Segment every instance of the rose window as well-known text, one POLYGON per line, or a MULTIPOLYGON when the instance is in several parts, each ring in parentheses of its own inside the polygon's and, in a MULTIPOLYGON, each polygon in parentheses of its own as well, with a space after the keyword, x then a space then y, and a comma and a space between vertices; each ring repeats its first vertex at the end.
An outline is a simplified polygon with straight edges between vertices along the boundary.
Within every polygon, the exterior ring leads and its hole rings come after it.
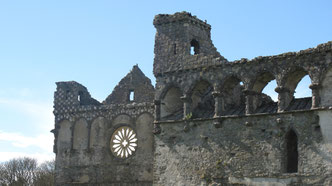
POLYGON ((126 127, 121 127, 119 128, 113 133, 110 144, 111 150, 114 155, 121 158, 126 158, 133 154, 136 150, 137 146, 137 139, 136 134, 132 128, 125 126, 126 127))

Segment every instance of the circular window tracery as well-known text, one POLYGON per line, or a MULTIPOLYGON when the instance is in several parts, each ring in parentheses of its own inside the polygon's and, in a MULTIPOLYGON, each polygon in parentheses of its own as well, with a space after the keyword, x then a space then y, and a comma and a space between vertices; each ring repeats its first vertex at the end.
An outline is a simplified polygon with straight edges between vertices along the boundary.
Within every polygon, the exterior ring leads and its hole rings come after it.
POLYGON ((111 139, 110 146, 112 153, 117 157, 122 158, 126 158, 130 156, 136 151, 137 145, 137 139, 135 131, 132 128, 125 126, 117 129, 113 134, 111 139))

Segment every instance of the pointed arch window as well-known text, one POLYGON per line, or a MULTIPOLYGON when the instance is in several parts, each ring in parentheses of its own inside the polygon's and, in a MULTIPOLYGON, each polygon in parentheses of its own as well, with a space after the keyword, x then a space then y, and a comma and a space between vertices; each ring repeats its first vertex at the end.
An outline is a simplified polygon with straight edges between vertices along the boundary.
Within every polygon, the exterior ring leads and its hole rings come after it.
POLYGON ((289 173, 294 173, 298 172, 298 139, 296 133, 292 129, 287 133, 286 138, 286 172, 289 173))

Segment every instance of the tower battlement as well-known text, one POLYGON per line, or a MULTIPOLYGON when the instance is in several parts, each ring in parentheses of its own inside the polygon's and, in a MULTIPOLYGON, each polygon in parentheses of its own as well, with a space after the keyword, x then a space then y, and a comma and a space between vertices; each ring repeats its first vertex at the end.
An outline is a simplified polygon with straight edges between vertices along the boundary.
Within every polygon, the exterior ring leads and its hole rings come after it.
POLYGON ((205 29, 209 30, 211 29, 211 25, 209 24, 205 21, 205 22, 192 15, 191 13, 187 12, 183 11, 185 12, 180 12, 173 14, 159 14, 155 16, 153 23, 156 26, 160 26, 164 24, 175 23, 188 23, 198 25, 205 29))

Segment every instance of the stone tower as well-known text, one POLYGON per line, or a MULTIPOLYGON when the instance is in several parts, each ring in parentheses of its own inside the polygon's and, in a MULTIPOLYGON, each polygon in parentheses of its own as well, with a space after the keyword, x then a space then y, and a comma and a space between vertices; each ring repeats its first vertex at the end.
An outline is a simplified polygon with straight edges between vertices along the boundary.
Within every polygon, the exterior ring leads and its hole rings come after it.
POLYGON ((183 63, 198 57, 204 56, 208 56, 219 57, 220 55, 217 51, 212 42, 210 33, 211 29, 210 25, 196 18, 196 16, 192 16, 190 13, 184 12, 179 13, 175 13, 174 15, 162 14, 157 15, 154 20, 153 23, 157 31, 155 38, 155 46, 154 51, 155 55, 154 64, 154 74, 156 75, 162 73, 183 63))

